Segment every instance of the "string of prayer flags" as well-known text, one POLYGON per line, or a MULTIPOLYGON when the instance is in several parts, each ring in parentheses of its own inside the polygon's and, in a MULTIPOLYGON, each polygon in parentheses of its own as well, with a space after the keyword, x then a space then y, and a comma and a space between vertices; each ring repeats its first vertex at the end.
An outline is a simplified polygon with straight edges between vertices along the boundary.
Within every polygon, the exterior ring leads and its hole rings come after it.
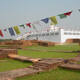
POLYGON ((13 27, 17 35, 19 35, 21 33, 18 27, 19 26, 15 26, 13 27))
POLYGON ((47 24, 49 22, 49 18, 44 18, 46 19, 42 19, 40 20, 47 24))
POLYGON ((31 28, 31 23, 28 23, 25 25, 31 28))
POLYGON ((65 13, 64 14, 64 15, 69 16, 71 15, 72 11, 69 12, 65 13))
POLYGON ((0 31, 0 36, 3 37, 4 36, 1 30, 0 31))
POLYGON ((72 11, 69 12, 57 15, 61 18, 60 19, 66 18, 66 17, 71 15, 72 11))
POLYGON ((58 24, 56 17, 57 16, 52 16, 51 18, 50 16, 51 22, 52 23, 55 25, 58 24))
POLYGON ((67 16, 63 14, 61 14, 57 15, 61 18, 60 19, 66 18, 67 16))
POLYGON ((11 36, 15 36, 15 35, 14 31, 12 27, 8 28, 8 29, 11 36))
POLYGON ((24 28, 25 30, 25 28, 24 24, 20 25, 19 26, 24 28))

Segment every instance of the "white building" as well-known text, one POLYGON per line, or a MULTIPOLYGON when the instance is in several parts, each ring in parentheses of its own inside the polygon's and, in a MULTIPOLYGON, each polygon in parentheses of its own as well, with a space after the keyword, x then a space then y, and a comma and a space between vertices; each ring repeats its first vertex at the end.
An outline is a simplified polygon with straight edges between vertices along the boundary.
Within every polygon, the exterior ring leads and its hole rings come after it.
POLYGON ((24 39, 31 40, 38 40, 49 41, 53 42, 62 43, 66 42, 67 39, 80 39, 80 31, 76 30, 68 30, 62 29, 58 27, 55 27, 51 26, 50 29, 46 30, 48 31, 37 32, 28 34, 26 38, 24 39))

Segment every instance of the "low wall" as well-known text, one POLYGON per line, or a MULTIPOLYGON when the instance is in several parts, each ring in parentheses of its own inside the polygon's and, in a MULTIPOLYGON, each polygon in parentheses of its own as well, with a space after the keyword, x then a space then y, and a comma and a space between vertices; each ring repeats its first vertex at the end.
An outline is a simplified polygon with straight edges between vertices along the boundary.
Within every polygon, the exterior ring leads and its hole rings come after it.
POLYGON ((16 49, 17 48, 23 48, 29 46, 35 45, 48 46, 53 46, 57 43, 45 41, 32 40, 13 40, 11 41, 0 42, 0 46, 2 46, 8 48, 16 49))
POLYGON ((66 43, 79 43, 80 41, 80 39, 68 39, 67 38, 66 43))
POLYGON ((3 58, 7 58, 9 54, 17 54, 17 50, 15 49, 0 49, 0 59, 3 58))

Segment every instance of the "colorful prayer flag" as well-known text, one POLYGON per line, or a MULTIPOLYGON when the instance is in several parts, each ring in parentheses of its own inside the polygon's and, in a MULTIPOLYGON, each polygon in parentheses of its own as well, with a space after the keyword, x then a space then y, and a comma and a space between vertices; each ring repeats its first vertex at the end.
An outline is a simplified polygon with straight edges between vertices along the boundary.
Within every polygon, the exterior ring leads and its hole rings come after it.
POLYGON ((1 30, 0 31, 0 36, 3 37, 3 34, 1 30))
POLYGON ((24 28, 25 30, 25 28, 24 24, 20 25, 19 26, 24 28))
POLYGON ((19 35, 21 33, 18 27, 19 26, 14 26, 14 29, 17 35, 19 35))
POLYGON ((49 18, 44 18, 46 19, 42 19, 40 20, 47 24, 49 22, 49 18))
POLYGON ((69 12, 65 13, 64 14, 64 15, 69 16, 71 15, 72 11, 69 12))
POLYGON ((54 16, 50 17, 51 20, 54 25, 56 25, 58 23, 56 17, 57 16, 54 16))
POLYGON ((15 35, 14 31, 12 27, 8 28, 8 29, 11 36, 15 36, 15 35))
POLYGON ((25 25, 31 28, 31 23, 28 23, 25 25))
POLYGON ((61 14, 57 15, 61 18, 60 19, 66 18, 67 16, 63 14, 61 14))

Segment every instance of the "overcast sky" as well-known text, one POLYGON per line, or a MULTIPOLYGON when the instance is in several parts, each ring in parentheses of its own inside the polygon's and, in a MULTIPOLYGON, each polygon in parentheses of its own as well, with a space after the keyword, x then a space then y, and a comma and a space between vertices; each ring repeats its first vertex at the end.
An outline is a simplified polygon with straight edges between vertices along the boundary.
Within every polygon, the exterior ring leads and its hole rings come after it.
POLYGON ((49 17, 51 16, 55 16, 62 13, 73 10, 73 12, 71 16, 66 19, 60 20, 59 21, 58 27, 59 26, 66 26, 70 27, 69 26, 73 27, 77 28, 76 27, 80 28, 80 12, 77 10, 80 9, 80 0, 0 0, 0 29, 7 27, 8 27, 8 25, 12 26, 27 23, 25 22, 30 22, 42 19, 43 18, 49 17))
MULTIPOLYGON (((80 14, 78 13, 77 13, 77 9, 79 9, 80 7, 80 0, 0 0, 0 24, 1 28, 3 25, 3 27, 9 25, 15 25, 24 23, 29 21, 40 20, 41 18, 45 18, 51 16, 55 16, 61 13, 68 12, 66 11, 74 10, 75 14, 74 16, 76 17, 78 14, 79 19, 80 18, 80 14)), ((76 21, 75 23, 75 25, 78 20, 74 20, 76 21)))

